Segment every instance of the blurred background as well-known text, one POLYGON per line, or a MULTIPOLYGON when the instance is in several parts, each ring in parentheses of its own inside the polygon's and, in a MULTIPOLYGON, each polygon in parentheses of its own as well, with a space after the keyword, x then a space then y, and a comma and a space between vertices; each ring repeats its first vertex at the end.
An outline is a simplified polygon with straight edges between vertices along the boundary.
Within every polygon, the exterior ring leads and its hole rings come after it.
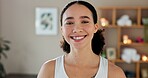
MULTIPOLYGON (((65 5, 66 4, 72 0, 0 0, 0 37, 11 42, 10 46, 10 50, 6 53, 8 57, 7 59, 3 58, 2 59, 1 61, 3 64, 7 74, 30 74, 35 75, 38 73, 41 66, 44 62, 48 60, 64 54, 64 53, 60 47, 60 42, 61 36, 60 31, 60 27, 59 18, 58 21, 58 34, 56 35, 37 35, 35 32, 35 9, 38 7, 42 8, 46 7, 47 8, 51 8, 53 7, 58 9, 58 17, 60 17, 60 13, 62 9, 65 5)), ((114 6, 147 6, 148 8, 148 0, 86 0, 93 4, 97 9, 97 7, 114 6)))

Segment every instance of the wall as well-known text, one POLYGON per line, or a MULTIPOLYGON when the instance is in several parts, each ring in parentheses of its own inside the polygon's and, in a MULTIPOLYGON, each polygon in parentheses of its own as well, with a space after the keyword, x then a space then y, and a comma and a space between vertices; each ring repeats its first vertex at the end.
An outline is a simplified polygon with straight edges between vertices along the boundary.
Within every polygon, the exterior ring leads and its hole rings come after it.
MULTIPOLYGON (((11 41, 11 50, 7 53, 8 55, 8 59, 2 59, 6 69, 7 73, 18 73, 33 74, 37 74, 42 64, 49 59, 51 59, 63 54, 64 54, 60 48, 59 46, 59 42, 61 37, 61 34, 59 34, 55 36, 39 36, 35 34, 35 8, 38 7, 57 7, 59 13, 64 5, 71 0, 0 0, 0 35, 4 38, 11 41)), ((100 6, 148 6, 148 0, 86 0, 89 1, 97 7, 100 6)), ((59 24, 59 28, 60 30, 60 26, 59 24)))

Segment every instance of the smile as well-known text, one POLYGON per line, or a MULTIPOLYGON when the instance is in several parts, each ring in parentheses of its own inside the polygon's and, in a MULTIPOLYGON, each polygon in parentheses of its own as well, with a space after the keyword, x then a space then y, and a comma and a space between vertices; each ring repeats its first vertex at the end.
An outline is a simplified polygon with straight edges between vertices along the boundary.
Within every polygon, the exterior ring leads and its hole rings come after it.
POLYGON ((80 40, 84 39, 87 35, 83 35, 85 36, 71 36, 70 38, 74 40, 80 40))

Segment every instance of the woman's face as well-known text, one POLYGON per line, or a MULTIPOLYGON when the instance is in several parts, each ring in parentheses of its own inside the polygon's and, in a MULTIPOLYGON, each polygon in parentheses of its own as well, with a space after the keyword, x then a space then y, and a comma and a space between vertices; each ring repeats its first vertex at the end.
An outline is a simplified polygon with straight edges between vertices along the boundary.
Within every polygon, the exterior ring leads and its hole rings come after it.
POLYGON ((91 41, 95 32, 98 30, 98 25, 96 24, 94 24, 92 14, 90 10, 86 7, 83 5, 77 4, 73 4, 75 5, 70 6, 65 12, 63 15, 62 21, 63 19, 62 24, 63 24, 61 28, 62 34, 64 37, 64 38, 67 42, 68 43, 69 43, 71 47, 79 48, 83 48, 87 46, 91 47, 89 46, 91 46, 91 41))

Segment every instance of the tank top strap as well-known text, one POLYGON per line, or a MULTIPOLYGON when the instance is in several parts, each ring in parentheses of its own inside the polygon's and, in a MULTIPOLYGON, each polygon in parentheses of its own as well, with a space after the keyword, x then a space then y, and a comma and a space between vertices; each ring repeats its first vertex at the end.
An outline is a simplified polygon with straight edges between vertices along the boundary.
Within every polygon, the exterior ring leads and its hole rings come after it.
POLYGON ((54 78, 68 78, 68 77, 65 72, 64 65, 64 55, 61 56, 56 58, 55 69, 55 73, 54 78))
POLYGON ((108 78, 108 60, 105 58, 100 56, 100 63, 98 71, 95 77, 96 78, 108 78))

